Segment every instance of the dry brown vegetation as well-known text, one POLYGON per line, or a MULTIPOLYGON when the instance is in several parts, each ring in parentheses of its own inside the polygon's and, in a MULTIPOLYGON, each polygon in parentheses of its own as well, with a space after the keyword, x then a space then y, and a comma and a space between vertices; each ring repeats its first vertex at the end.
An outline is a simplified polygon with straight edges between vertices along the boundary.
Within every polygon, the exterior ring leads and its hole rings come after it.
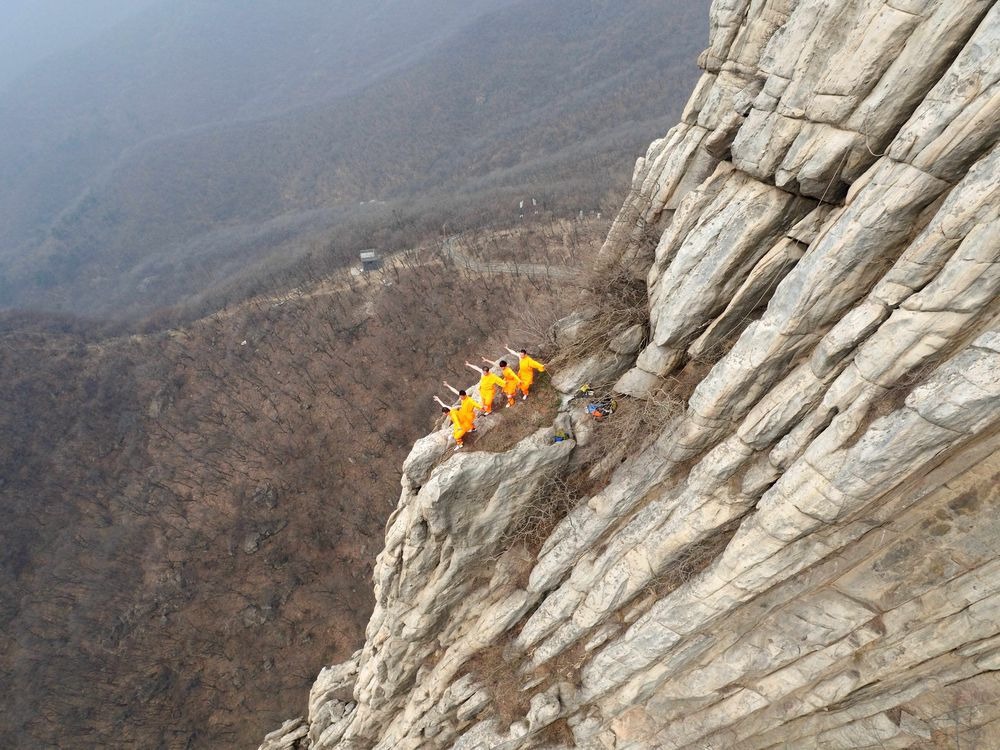
MULTIPOLYGON (((558 683, 564 683, 575 688, 579 685, 580 671, 588 656, 583 643, 577 643, 528 675, 520 671, 520 661, 507 653, 513 637, 509 632, 496 643, 480 651, 467 662, 466 671, 490 695, 492 714, 503 728, 524 719, 529 710, 532 697, 549 689, 558 683), (531 685, 531 689, 525 689, 525 685, 531 685)), ((545 727, 535 736, 541 747, 553 745, 573 746, 573 735, 565 719, 558 719, 545 727)))
POLYGON ((706 38, 708 0, 636 0, 625 5, 604 0, 581 9, 575 1, 424 0, 418 9, 398 0, 362 8, 350 3, 285 2, 280 8, 223 0, 214 3, 182 2, 187 10, 149 18, 138 55, 132 39, 111 36, 75 59, 71 70, 57 59, 40 77, 0 98, 0 247, 20 250, 15 258, 0 252, 0 306, 55 306, 95 314, 142 314, 181 303, 197 308, 204 293, 215 301, 270 276, 296 275, 306 261, 328 273, 371 245, 387 250, 410 246, 448 226, 448 231, 518 222, 520 200, 537 199, 539 212, 564 216, 618 209, 635 158, 676 119, 699 72, 694 62, 706 38))
POLYGON ((545 727, 537 736, 537 740, 540 748, 556 747, 560 748, 575 747, 574 738, 572 731, 566 719, 558 719, 545 727))
MULTIPOLYGON (((370 570, 382 539, 382 525, 398 494, 398 469, 412 441, 425 431, 436 410, 431 399, 443 378, 462 383, 464 359, 499 351, 501 343, 536 345, 529 332, 564 311, 547 279, 462 269, 432 248, 396 258, 381 274, 358 277, 342 273, 291 296, 259 298, 221 311, 183 330, 111 338, 76 321, 8 317, 0 329, 0 396, 9 407, 0 412, 0 507, 6 522, 0 529, 0 704, 0 744, 72 747, 253 747, 268 728, 302 710, 302 699, 319 667, 347 656, 360 644, 371 604, 370 570), (523 306, 534 311, 530 325, 508 313, 523 306), (503 328, 521 329, 512 341, 503 328)), ((602 228, 568 233, 563 224, 532 230, 538 256, 592 252, 602 228)))
POLYGON ((573 479, 567 479, 560 477, 551 477, 539 487, 519 515, 505 531, 501 538, 495 558, 499 557, 516 545, 521 544, 534 558, 554 528, 583 498, 573 479))
POLYGON ((665 569, 646 586, 645 591, 654 595, 656 599, 661 599, 707 568, 712 562, 720 556, 738 531, 742 518, 738 518, 712 531, 707 537, 684 547, 672 558, 665 569))
POLYGON ((509 634, 492 645, 480 651, 467 662, 465 669, 489 694, 492 701, 491 706, 498 720, 505 726, 524 717, 527 712, 532 693, 522 690, 523 678, 515 672, 515 667, 504 658, 504 652, 510 642, 509 634))
POLYGON ((683 411, 686 402, 668 387, 646 399, 639 399, 623 396, 616 396, 617 408, 613 414, 594 424, 592 443, 588 443, 587 450, 602 458, 599 465, 605 478, 627 455, 637 453, 643 446, 660 433, 664 425, 683 411))
MULTIPOLYGON (((615 266, 611 270, 589 271, 581 277, 578 290, 588 309, 593 310, 595 314, 575 337, 561 346, 553 362, 554 367, 565 366, 597 353, 606 351, 612 339, 630 327, 639 324, 645 325, 648 319, 648 300, 645 280, 634 277, 631 269, 615 266)), ((595 388, 611 385, 592 383, 595 388)))
POLYGON ((550 426, 557 415, 560 401, 560 396, 552 387, 548 377, 544 375, 536 379, 528 400, 523 402, 518 396, 516 405, 508 409, 503 406, 494 409, 493 414, 488 417, 479 416, 478 424, 489 421, 488 430, 482 430, 482 434, 474 434, 468 438, 467 443, 470 451, 502 452, 510 449, 523 439, 543 427, 550 426))

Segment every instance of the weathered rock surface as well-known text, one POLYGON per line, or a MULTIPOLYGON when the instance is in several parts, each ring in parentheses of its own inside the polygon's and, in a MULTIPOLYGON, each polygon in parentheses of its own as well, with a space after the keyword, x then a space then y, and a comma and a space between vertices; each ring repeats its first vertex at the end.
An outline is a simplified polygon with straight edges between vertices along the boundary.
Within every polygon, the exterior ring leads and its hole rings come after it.
MULTIPOLYGON (((365 646, 352 661, 323 671, 310 697, 308 717, 282 726, 262 747, 361 750, 388 748, 822 748, 1000 747, 1000 5, 982 0, 716 0, 702 77, 680 122, 637 163, 631 190, 601 252, 601 263, 629 269, 648 284, 649 322, 618 334, 608 349, 557 373, 552 382, 568 394, 583 381, 610 383, 639 409, 697 372, 693 390, 599 482, 586 455, 603 426, 583 425, 575 412, 559 415, 581 440, 553 443, 545 429, 504 452, 446 456, 441 433, 419 441, 403 469, 403 492, 375 572, 376 605, 365 646), (521 520, 563 490, 568 474, 588 481, 541 540, 524 538, 521 520)), ((585 331, 592 314, 566 322, 564 335, 585 331)))

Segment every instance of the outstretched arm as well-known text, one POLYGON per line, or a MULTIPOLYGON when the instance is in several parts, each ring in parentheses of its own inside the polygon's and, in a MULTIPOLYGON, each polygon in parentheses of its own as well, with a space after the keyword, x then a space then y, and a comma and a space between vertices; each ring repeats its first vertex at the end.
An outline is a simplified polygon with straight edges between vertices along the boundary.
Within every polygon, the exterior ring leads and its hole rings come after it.
POLYGON ((520 356, 518 352, 506 346, 504 348, 512 355, 516 356, 520 356))
POLYGON ((482 361, 487 363, 491 365, 492 366, 498 366, 500 360, 490 360, 484 356, 483 355, 482 360, 482 361))
POLYGON ((482 368, 479 366, 473 364, 466 361, 465 364, 470 368, 477 372, 478 374, 482 374, 482 368))
POLYGON ((449 405, 444 402, 438 397, 435 395, 432 399, 437 402, 441 407, 449 409, 453 407, 449 405))
POLYGON ((451 391, 457 396, 459 395, 459 389, 457 389, 450 385, 447 381, 443 381, 443 385, 451 391))

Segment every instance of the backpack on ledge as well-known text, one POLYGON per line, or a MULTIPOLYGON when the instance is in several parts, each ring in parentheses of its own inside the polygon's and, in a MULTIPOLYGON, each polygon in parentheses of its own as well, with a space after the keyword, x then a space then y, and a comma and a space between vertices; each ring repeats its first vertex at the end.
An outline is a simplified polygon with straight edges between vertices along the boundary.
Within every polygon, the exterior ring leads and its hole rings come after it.
POLYGON ((587 397, 591 399, 586 406, 586 411, 597 420, 600 421, 614 413, 618 405, 616 400, 609 394, 597 397, 596 393, 588 382, 579 388, 573 398, 587 397))

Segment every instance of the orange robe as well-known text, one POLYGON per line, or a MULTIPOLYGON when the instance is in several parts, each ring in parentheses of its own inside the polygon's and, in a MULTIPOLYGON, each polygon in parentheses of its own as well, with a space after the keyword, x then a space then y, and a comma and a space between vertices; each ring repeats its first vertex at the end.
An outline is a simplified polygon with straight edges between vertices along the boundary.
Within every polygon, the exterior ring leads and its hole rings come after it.
POLYGON ((484 412, 488 414, 492 412, 492 407, 496 392, 496 387, 504 387, 504 380, 493 373, 487 373, 482 376, 479 385, 479 389, 482 399, 484 412))
POLYGON ((508 405, 513 405, 516 392, 521 380, 517 374, 508 366, 503 369, 503 392, 507 397, 508 405))
POLYGON ((465 396, 462 400, 458 410, 461 421, 466 432, 471 431, 474 427, 476 402, 469 396, 465 396))
POLYGON ((453 408, 449 410, 449 417, 452 423, 453 435, 457 445, 461 446, 465 435, 468 431, 464 422, 459 408, 453 408))
POLYGON ((520 387, 523 394, 527 395, 535 377, 535 371, 542 372, 546 370, 543 364, 526 355, 520 357, 518 376, 521 382, 520 387))

